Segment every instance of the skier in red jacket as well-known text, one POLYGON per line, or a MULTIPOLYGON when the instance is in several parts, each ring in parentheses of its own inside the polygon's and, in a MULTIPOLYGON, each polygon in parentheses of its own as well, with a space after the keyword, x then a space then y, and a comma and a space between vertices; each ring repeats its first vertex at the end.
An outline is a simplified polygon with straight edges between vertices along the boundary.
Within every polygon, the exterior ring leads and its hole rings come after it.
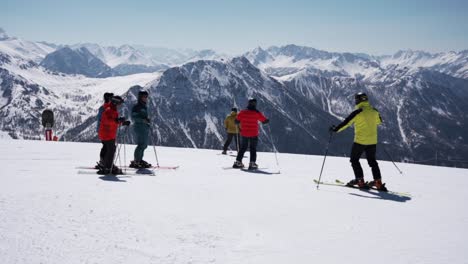
POLYGON ((258 141, 259 129, 259 121, 266 125, 269 121, 261 112, 256 109, 257 100, 253 98, 249 99, 247 109, 242 110, 237 116, 236 123, 240 124, 241 144, 235 163, 233 164, 233 168, 243 168, 244 166, 242 162, 242 159, 249 145, 250 147, 250 161, 248 169, 253 171, 259 167, 256 163, 256 150, 258 141))
MULTIPOLYGON (((98 110, 97 121, 97 128, 96 130, 98 135, 99 132, 101 119, 102 118, 102 114, 107 107, 108 107, 113 96, 113 93, 106 92, 105 94, 104 92, 104 104, 100 106, 98 110)), ((103 143, 103 145, 100 152, 100 159, 96 166, 94 167, 97 169, 101 169, 99 168, 103 167, 105 154, 106 150, 106 147, 103 143)))
POLYGON ((105 175, 110 174, 123 174, 121 169, 120 169, 113 164, 116 148, 116 140, 117 132, 119 125, 129 126, 130 122, 124 117, 119 117, 118 109, 123 105, 124 100, 119 96, 113 96, 110 103, 106 105, 106 107, 102 114, 98 133, 100 139, 106 150, 105 152, 103 166, 97 173, 105 175))

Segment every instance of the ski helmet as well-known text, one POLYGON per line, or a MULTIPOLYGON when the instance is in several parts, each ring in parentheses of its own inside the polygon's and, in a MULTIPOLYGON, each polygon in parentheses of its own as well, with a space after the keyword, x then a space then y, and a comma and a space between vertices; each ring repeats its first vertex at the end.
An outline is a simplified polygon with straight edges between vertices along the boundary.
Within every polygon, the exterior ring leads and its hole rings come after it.
POLYGON ((138 93, 138 98, 144 97, 146 96, 147 98, 149 94, 148 91, 144 90, 140 90, 138 93))
POLYGON ((104 92, 104 100, 106 103, 110 101, 112 99, 113 95, 113 93, 106 92, 105 94, 104 92))
POLYGON ((254 98, 252 97, 248 99, 248 102, 251 103, 257 103, 257 100, 254 98))
POLYGON ((234 107, 230 109, 232 110, 230 111, 236 112, 239 110, 235 107, 234 107))
POLYGON ((367 101, 368 101, 368 96, 364 93, 362 92, 358 92, 360 93, 355 94, 355 103, 356 105, 362 102, 367 101))
POLYGON ((256 109, 257 101, 255 98, 249 98, 248 103, 247 109, 254 110, 256 109))
POLYGON ((122 97, 118 96, 113 96, 111 100, 112 104, 116 105, 120 105, 124 103, 124 101, 122 97))

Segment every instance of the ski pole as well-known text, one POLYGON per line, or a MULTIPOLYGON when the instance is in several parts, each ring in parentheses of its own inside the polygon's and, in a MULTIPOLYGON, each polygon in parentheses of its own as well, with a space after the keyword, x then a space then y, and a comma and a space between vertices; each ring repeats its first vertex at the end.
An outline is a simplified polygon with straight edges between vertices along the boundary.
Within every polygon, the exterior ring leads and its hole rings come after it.
POLYGON ((128 126, 126 126, 123 138, 124 158, 124 166, 125 164, 124 168, 125 174, 127 170, 126 151, 126 141, 128 138, 128 126))
POLYGON ((154 139, 153 129, 152 128, 154 127, 150 126, 150 131, 153 144, 153 149, 154 151, 157 164, 157 167, 159 167, 159 162, 157 153, 155 145, 156 145, 156 143, 154 139))
POLYGON ((319 179, 317 185, 317 191, 319 188, 320 183, 323 170, 325 162, 328 152, 330 144, 332 139, 333 134, 334 133, 330 132, 330 136, 327 144, 325 153, 324 158, 321 169, 319 179))
POLYGON ((272 144, 275 156, 277 166, 279 171, 280 171, 280 167, 277 155, 277 150, 275 145, 273 141, 270 125, 268 125, 269 137, 272 144))
POLYGON ((394 161, 392 157, 388 152, 384 146, 383 144, 382 146, 383 148, 385 153, 386 153, 392 162, 393 164, 399 172, 400 174, 404 174, 403 173, 398 167, 394 161))

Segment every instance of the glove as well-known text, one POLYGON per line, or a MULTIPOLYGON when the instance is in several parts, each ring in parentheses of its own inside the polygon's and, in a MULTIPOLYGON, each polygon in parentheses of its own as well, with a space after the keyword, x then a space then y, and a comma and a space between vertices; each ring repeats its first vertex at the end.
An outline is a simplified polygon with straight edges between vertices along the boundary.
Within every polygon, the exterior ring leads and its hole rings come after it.
POLYGON ((263 122, 261 123, 265 124, 268 124, 270 121, 271 120, 267 119, 263 122))
POLYGON ((336 127, 337 126, 333 125, 329 127, 329 132, 332 133, 337 132, 336 127))
POLYGON ((116 121, 119 123, 126 121, 126 118, 124 117, 118 117, 116 121))
POLYGON ((235 123, 238 124, 240 124, 240 121, 236 119, 235 118, 235 123))
POLYGON ((132 123, 128 120, 125 121, 121 124, 124 126, 128 126, 132 123))
POLYGON ((150 123, 150 119, 146 117, 145 119, 144 117, 144 121, 149 124, 150 123))

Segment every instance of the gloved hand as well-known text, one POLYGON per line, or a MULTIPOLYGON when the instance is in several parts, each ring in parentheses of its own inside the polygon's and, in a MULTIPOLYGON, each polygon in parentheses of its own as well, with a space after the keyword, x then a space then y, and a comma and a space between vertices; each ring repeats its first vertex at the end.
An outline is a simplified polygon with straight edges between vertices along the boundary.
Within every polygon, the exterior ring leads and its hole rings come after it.
POLYGON ((125 120, 122 124, 124 126, 128 126, 132 123, 128 120, 125 120))
POLYGON ((235 120, 235 124, 240 124, 240 121, 236 119, 235 120))
POLYGON ((150 123, 150 119, 148 118, 144 118, 144 120, 148 125, 150 123))
POLYGON ((329 127, 329 132, 332 133, 337 132, 336 127, 337 126, 333 125, 329 127))
POLYGON ((270 121, 271 120, 267 119, 263 122, 261 123, 265 124, 268 124, 270 121))
POLYGON ((126 121, 126 118, 124 117, 118 117, 116 121, 120 123, 126 121))

